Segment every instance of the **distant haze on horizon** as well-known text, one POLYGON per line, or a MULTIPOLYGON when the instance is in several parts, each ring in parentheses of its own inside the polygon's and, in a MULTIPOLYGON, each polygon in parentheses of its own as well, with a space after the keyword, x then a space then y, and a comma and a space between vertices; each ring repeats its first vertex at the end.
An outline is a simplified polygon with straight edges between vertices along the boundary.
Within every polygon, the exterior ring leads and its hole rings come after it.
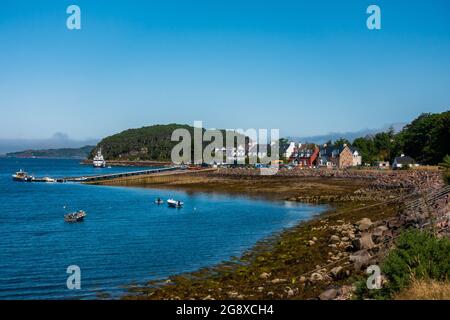
POLYGON ((372 31, 366 28, 366 8, 371 3, 359 0, 339 1, 322 1, 319 5, 308 1, 229 1, 223 2, 200 0, 188 3, 180 0, 153 2, 134 1, 78 0, 74 3, 81 7, 82 29, 69 31, 66 27, 66 8, 71 3, 55 0, 41 2, 21 0, 3 0, 0 19, 0 152, 17 151, 19 146, 63 147, 94 143, 104 137, 127 129, 156 124, 179 123, 193 125, 195 120, 202 120, 205 128, 279 128, 281 136, 314 137, 321 135, 370 131, 394 123, 407 123, 425 112, 442 112, 448 110, 450 103, 450 2, 443 0, 394 1, 376 0, 382 11, 382 30, 372 31), (57 131, 65 134, 54 136, 57 131))
MULTIPOLYGON (((51 137, 46 139, 0 139, 0 155, 4 155, 7 153, 29 150, 48 149, 71 148, 79 148, 88 145, 96 145, 104 137, 96 139, 77 140, 71 138, 66 134, 58 132, 51 137)), ((383 126, 383 127, 375 129, 365 129, 349 132, 328 132, 320 135, 310 136, 294 136, 282 135, 283 138, 287 138, 291 141, 302 142, 307 142, 321 144, 330 140, 334 141, 340 138, 344 138, 348 140, 353 141, 355 138, 373 134, 393 128, 397 132, 401 130, 406 123, 396 123, 383 126)))

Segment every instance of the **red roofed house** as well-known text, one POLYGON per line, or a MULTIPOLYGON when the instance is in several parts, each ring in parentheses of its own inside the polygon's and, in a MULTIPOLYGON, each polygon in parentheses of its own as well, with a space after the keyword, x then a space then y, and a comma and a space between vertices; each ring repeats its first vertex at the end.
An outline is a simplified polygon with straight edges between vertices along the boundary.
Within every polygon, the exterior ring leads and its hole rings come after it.
POLYGON ((304 144, 295 150, 290 159, 294 164, 300 167, 312 167, 318 165, 319 150, 320 152, 319 147, 313 144, 304 144))

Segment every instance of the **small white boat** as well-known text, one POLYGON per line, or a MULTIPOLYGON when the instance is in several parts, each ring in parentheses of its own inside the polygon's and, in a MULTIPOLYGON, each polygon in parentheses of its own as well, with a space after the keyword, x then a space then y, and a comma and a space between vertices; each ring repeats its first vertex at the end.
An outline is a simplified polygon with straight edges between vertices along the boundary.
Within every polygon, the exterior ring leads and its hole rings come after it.
POLYGON ((180 201, 172 199, 168 199, 167 202, 169 207, 180 208, 182 207, 184 203, 180 201))
POLYGON ((159 205, 164 203, 164 200, 160 199, 162 198, 158 198, 154 201, 156 202, 154 203, 159 205))

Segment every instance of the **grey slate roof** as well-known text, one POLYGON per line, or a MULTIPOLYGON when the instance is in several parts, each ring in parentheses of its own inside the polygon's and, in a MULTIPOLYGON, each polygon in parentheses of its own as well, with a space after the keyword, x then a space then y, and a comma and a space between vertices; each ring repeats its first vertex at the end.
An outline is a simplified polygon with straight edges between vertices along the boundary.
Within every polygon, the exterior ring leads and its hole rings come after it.
POLYGON ((405 165, 415 164, 416 163, 414 159, 409 156, 404 156, 402 157, 396 157, 394 161, 395 163, 405 165))

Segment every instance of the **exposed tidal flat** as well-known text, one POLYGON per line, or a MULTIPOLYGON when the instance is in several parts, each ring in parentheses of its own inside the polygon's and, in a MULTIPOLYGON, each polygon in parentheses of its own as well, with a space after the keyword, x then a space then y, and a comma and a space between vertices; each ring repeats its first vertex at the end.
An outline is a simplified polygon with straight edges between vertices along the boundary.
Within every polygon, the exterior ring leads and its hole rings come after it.
POLYGON ((101 297, 115 298, 124 295, 129 284, 143 284, 156 279, 165 279, 173 275, 186 273, 221 264, 245 253, 258 242, 323 212, 327 207, 280 201, 267 201, 242 194, 208 193, 201 190, 188 190, 174 186, 167 188, 149 188, 97 186, 68 183, 17 183, 12 181, 11 174, 21 169, 37 176, 63 177, 115 172, 124 168, 97 169, 79 165, 78 160, 32 159, 12 159, 0 159, 0 299, 95 299, 101 297), (66 286, 67 275, 66 270, 69 265, 78 265, 81 270, 81 290, 68 290, 66 286), (88 215, 84 222, 75 224, 64 223, 63 214, 79 209, 85 210, 88 215), (172 197, 185 202, 184 208, 178 210, 156 205, 153 200, 157 197, 165 199, 172 197))
MULTIPOLYGON (((315 297, 324 287, 317 285, 299 290, 299 276, 327 260, 328 242, 323 240, 329 237, 327 230, 315 229, 323 224, 322 218, 332 221, 346 219, 355 221, 361 217, 368 214, 374 217, 385 217, 394 213, 387 207, 380 213, 379 208, 371 212, 369 208, 363 212, 352 212, 352 209, 368 207, 375 201, 358 201, 342 203, 322 203, 322 212, 311 219, 296 222, 291 226, 262 239, 241 255, 224 262, 192 272, 181 274, 131 287, 124 299, 280 299, 293 298, 302 299, 315 297), (309 240, 322 238, 312 248, 309 244, 309 240), (326 217, 340 212, 337 218, 326 217)), ((168 183, 149 184, 140 186, 151 188, 175 188, 189 192, 205 192, 209 194, 226 194, 235 196, 244 194, 255 199, 265 199, 273 202, 284 201, 297 196, 325 197, 330 194, 336 197, 348 195, 368 185, 371 180, 363 179, 355 179, 351 180, 342 178, 325 179, 320 177, 305 178, 280 176, 262 176, 243 174, 229 174, 231 170, 217 171, 218 172, 195 173, 181 177, 168 183)), ((292 200, 285 202, 293 205, 300 203, 292 200)))
MULTIPOLYGON (((443 186, 439 172, 419 171, 406 171, 402 172, 367 170, 308 170, 282 171, 274 176, 260 176, 255 169, 220 169, 212 172, 201 172, 178 177, 168 182, 143 185, 152 188, 179 188, 188 192, 203 191, 212 194, 220 193, 236 195, 246 194, 252 197, 268 199, 277 201, 284 200, 292 204, 304 202, 329 205, 328 210, 310 220, 297 223, 291 227, 263 239, 240 256, 217 265, 132 287, 124 299, 305 299, 316 298, 320 295, 321 299, 348 299, 353 295, 355 288, 353 284, 365 276, 361 263, 370 263, 373 259, 366 259, 369 252, 380 250, 370 239, 380 242, 385 236, 391 239, 393 234, 398 234, 404 221, 398 217, 404 202, 420 189, 437 190, 443 186), (358 262, 346 269, 336 263, 350 259, 358 262), (376 228, 377 237, 368 232, 367 228, 376 228)), ((445 206, 445 201, 438 206, 445 206)))

